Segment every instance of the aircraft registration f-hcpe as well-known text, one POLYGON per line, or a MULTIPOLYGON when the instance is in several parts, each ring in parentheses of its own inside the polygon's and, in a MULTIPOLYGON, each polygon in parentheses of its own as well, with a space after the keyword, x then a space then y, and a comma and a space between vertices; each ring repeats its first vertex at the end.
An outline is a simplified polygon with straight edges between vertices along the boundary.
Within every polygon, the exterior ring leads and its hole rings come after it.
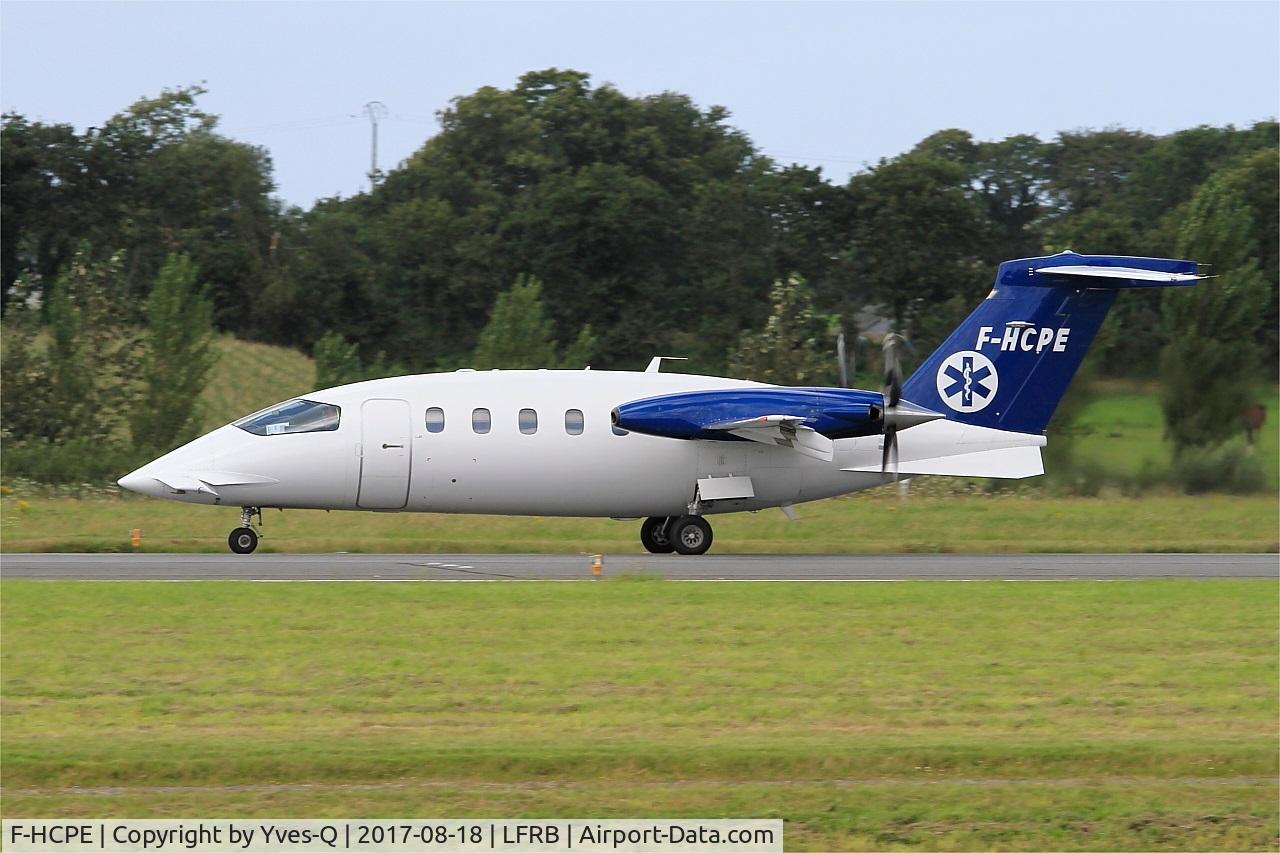
POLYGON ((911 475, 1023 478, 1041 474, 1044 430, 1120 288, 1190 285, 1202 278, 1194 261, 1064 254, 1003 262, 988 297, 905 382, 901 381, 891 335, 887 341, 884 391, 779 386, 718 377, 662 373, 658 357, 642 372, 579 370, 471 370, 373 380, 322 390, 245 417, 178 448, 120 479, 121 487, 152 496, 195 503, 241 506, 242 522, 228 537, 232 551, 249 554, 259 542, 253 519, 269 508, 642 518, 640 541, 653 553, 704 554, 713 539, 706 515, 781 507, 867 489, 911 475))

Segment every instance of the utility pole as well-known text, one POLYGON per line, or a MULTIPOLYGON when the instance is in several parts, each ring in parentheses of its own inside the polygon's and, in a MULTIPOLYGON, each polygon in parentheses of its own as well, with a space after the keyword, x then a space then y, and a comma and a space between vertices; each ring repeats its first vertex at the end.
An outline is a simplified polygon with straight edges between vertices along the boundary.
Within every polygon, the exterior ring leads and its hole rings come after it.
POLYGON ((375 187, 381 176, 377 162, 378 126, 379 120, 386 117, 388 113, 387 107, 382 102, 374 100, 364 104, 363 115, 369 119, 371 127, 371 161, 370 170, 368 174, 371 190, 375 187))
POLYGON ((844 388, 849 388, 849 368, 846 353, 846 341, 844 328, 841 325, 838 330, 836 351, 839 387, 844 388))

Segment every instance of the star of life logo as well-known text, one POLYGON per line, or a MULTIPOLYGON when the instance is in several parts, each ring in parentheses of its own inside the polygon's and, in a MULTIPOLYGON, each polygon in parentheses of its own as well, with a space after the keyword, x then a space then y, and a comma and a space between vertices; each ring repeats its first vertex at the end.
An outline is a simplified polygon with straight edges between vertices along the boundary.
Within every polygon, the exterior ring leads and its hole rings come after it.
POLYGON ((943 361, 938 370, 936 381, 939 396, 947 406, 958 412, 967 413, 983 410, 994 399, 998 386, 998 375, 992 361, 977 351, 961 351, 952 354, 943 361))

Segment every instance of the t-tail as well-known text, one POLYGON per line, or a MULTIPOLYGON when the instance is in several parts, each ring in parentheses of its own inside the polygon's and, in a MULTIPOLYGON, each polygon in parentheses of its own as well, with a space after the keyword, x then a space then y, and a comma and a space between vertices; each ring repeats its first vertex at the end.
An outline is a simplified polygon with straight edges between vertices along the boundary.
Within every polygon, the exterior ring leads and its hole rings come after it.
POLYGON ((1195 261, 1084 254, 1065 252, 1053 256, 1006 261, 999 266, 994 287, 985 300, 902 386, 903 399, 945 415, 948 420, 1013 432, 1036 433, 1043 432, 1099 329, 1120 288, 1192 285, 1201 278, 1195 261))

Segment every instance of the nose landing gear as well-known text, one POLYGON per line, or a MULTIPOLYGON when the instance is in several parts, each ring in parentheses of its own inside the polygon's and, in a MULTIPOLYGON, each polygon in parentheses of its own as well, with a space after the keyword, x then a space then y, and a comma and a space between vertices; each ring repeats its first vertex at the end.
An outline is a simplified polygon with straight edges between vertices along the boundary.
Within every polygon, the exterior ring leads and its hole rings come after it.
POLYGON ((238 554, 248 554, 253 552, 258 545, 259 535, 251 522, 256 514, 258 525, 262 524, 261 507, 242 507, 241 522, 242 526, 232 531, 228 538, 229 549, 238 554))
POLYGON ((677 553, 688 556, 703 555, 711 546, 713 536, 711 526, 700 516, 687 515, 675 517, 649 517, 641 526, 641 543, 650 553, 677 553))

